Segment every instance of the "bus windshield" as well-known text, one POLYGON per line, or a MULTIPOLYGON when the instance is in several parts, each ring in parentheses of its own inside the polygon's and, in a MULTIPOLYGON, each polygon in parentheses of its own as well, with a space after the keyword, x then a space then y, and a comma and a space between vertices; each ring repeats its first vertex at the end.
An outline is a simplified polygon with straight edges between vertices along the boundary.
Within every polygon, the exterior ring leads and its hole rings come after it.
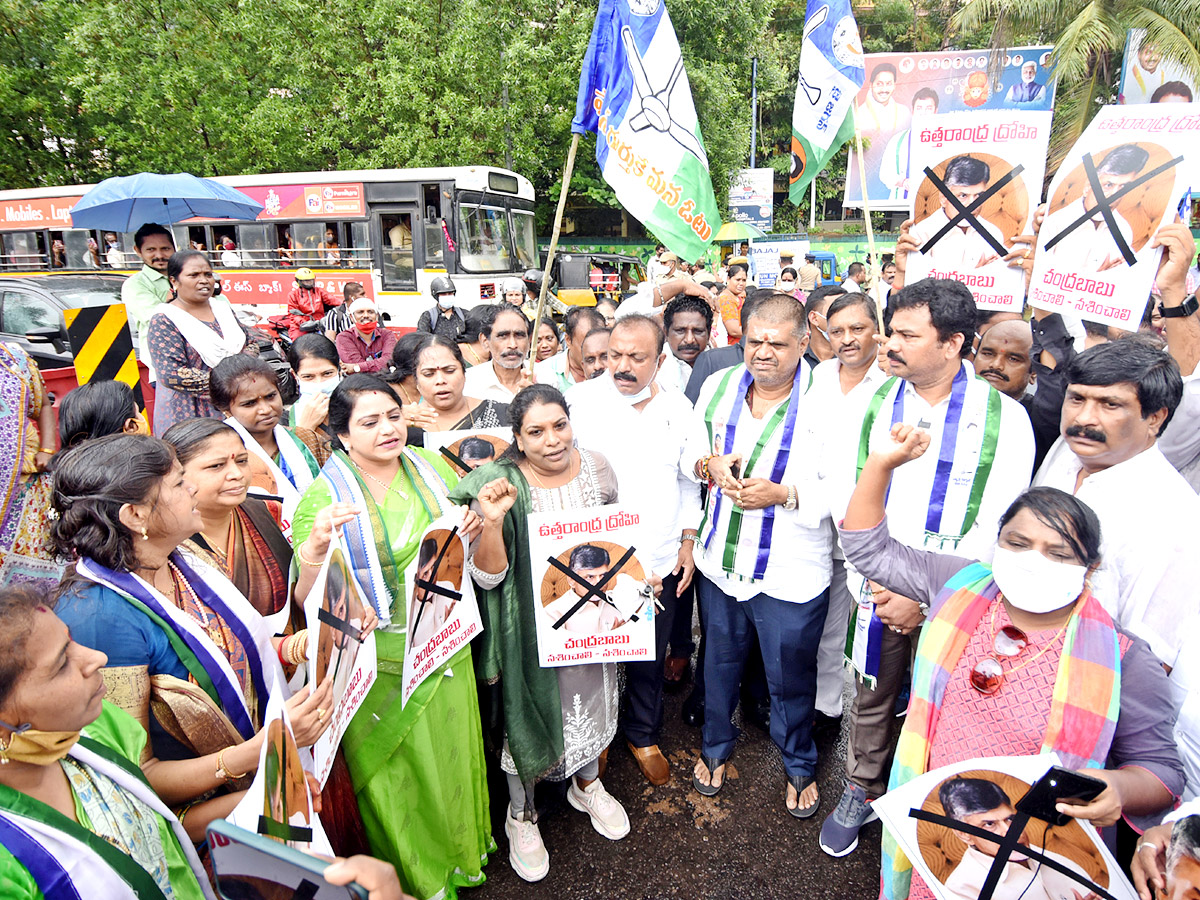
POLYGON ((521 269, 539 266, 534 214, 532 212, 512 209, 514 248, 521 269))
POLYGON ((491 272, 510 271, 511 246, 507 211, 500 207, 462 204, 459 208, 459 262, 465 270, 476 272, 491 272))

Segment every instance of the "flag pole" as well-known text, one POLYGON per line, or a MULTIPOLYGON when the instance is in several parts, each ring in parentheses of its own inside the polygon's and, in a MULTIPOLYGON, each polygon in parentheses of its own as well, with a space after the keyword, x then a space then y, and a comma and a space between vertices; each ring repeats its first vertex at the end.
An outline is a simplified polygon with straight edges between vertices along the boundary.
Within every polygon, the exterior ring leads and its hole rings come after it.
POLYGON ((810 234, 815 229, 816 195, 816 186, 815 188, 816 177, 814 176, 810 182, 810 206, 809 229, 810 234))
POLYGON ((551 238, 539 293, 538 303, 529 346, 528 367, 529 377, 533 377, 534 362, 536 358, 537 338, 543 316, 550 275, 557 247, 564 211, 577 150, 581 135, 577 131, 573 135, 563 173, 560 194, 554 220, 551 238))
MULTIPOLYGON (((862 197, 864 219, 871 261, 870 268, 871 276, 870 283, 877 283, 879 272, 878 258, 870 215, 870 211, 861 134, 856 120, 855 125, 855 142, 862 197)), ((881 336, 885 333, 882 304, 877 303, 876 308, 878 332, 881 336)))

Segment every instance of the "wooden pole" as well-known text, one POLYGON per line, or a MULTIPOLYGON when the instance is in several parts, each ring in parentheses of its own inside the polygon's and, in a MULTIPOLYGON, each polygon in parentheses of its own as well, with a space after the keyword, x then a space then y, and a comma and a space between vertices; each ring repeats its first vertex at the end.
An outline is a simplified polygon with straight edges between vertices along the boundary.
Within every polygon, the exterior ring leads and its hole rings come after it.
POLYGON ((549 278, 556 252, 564 211, 577 150, 581 135, 574 132, 563 174, 559 199, 557 207, 540 290, 530 343, 528 361, 528 371, 532 380, 534 363, 536 356, 537 338, 543 316, 545 303, 548 291, 549 278))
MULTIPOLYGON (((870 283, 877 283, 880 269, 871 220, 863 151, 861 133, 856 124, 855 129, 855 141, 862 196, 862 206, 871 261, 870 268, 871 276, 870 283)), ((878 333, 882 336, 885 332, 882 304, 876 303, 878 333)))
POLYGON ((809 229, 810 233, 815 230, 816 208, 816 176, 810 182, 810 206, 809 229))

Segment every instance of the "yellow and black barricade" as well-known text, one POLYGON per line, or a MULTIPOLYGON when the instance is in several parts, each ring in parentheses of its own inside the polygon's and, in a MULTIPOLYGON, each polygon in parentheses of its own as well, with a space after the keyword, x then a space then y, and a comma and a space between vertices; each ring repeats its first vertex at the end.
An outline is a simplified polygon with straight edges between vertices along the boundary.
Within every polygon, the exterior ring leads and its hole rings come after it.
POLYGON ((63 311, 68 337, 73 353, 77 380, 80 385, 94 381, 116 380, 128 384, 132 389, 139 409, 145 409, 138 368, 124 304, 119 303, 106 306, 87 307, 63 311))

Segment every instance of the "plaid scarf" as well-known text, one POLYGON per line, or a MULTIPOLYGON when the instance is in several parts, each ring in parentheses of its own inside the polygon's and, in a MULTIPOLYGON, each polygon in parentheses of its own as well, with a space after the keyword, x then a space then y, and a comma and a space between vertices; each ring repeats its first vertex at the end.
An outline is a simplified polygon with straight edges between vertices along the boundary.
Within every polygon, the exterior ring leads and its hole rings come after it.
MULTIPOLYGON (((1112 619, 1086 589, 1068 624, 1052 697, 1051 711, 1040 752, 1056 752, 1068 768, 1103 767, 1108 756, 1119 712, 1121 644, 1112 619)), ((889 789, 893 789, 926 772, 947 683, 978 624, 999 593, 989 567, 976 563, 958 572, 939 593, 919 641, 912 682, 912 697, 892 767, 889 789)), ((883 835, 882 896, 890 900, 905 900, 910 892, 911 864, 886 828, 883 835)))

